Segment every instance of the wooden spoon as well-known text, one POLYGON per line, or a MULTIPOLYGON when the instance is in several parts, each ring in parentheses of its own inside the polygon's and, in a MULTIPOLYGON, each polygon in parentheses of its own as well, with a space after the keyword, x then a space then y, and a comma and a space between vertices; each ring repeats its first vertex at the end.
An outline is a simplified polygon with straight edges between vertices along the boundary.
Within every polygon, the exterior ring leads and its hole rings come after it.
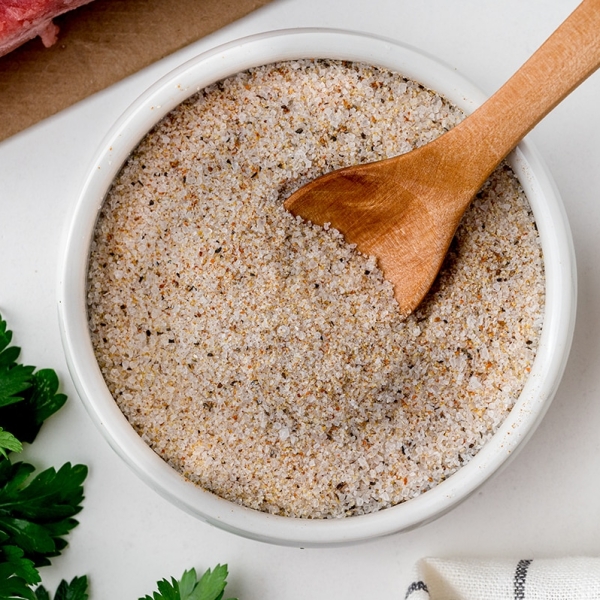
POLYGON ((407 315, 418 306, 436 277, 463 213, 490 174, 527 133, 552 109, 600 66, 600 0, 584 0, 567 19, 505 85, 471 115, 454 128, 430 143, 410 152, 393 158, 334 171, 311 182, 291 195, 283 204, 290 212, 318 225, 331 224, 362 252, 376 257, 385 276, 394 286, 394 292, 402 314, 407 315))

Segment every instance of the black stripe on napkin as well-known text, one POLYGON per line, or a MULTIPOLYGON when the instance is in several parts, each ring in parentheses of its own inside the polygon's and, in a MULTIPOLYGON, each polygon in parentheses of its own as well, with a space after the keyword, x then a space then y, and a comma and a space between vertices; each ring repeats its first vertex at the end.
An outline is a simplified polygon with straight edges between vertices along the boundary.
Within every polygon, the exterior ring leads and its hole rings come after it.
POLYGON ((423 581, 417 581, 412 583, 411 583, 408 589, 404 600, 407 600, 411 594, 417 591, 423 591, 427 593, 429 593, 428 589, 426 585, 423 581))
POLYGON ((527 559, 521 559, 517 564, 516 568, 513 582, 514 588, 514 600, 525 600, 525 587, 527 574, 529 566, 533 560, 527 559))

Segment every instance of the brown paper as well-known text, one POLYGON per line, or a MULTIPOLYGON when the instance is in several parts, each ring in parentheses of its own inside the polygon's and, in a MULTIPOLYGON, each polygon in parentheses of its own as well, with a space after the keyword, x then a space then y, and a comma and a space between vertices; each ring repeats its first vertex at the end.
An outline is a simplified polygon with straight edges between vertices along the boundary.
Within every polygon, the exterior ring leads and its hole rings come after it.
POLYGON ((0 141, 106 87, 266 4, 270 0, 95 0, 53 20, 60 28, 57 44, 46 49, 38 37, 0 59, 0 141))

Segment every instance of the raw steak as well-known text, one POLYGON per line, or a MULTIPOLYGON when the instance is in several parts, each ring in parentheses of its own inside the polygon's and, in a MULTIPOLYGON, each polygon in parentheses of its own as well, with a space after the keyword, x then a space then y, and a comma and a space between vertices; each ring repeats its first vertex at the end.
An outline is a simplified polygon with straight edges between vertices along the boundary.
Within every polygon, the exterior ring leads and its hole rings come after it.
POLYGON ((5 55, 17 47, 36 36, 40 36, 44 46, 49 47, 57 41, 58 27, 52 22, 53 18, 93 0, 0 0, 0 56, 5 55))

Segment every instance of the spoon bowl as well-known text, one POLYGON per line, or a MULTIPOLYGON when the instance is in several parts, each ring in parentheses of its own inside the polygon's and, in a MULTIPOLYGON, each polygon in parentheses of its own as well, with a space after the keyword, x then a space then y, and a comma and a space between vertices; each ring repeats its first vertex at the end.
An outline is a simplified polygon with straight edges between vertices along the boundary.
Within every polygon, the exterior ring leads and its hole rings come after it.
POLYGON ((600 66, 600 0, 584 0, 529 60, 485 103, 456 127, 425 146, 394 158, 333 171, 311 182, 291 195, 283 204, 290 212, 318 225, 328 224, 338 230, 363 253, 376 257, 385 277, 392 283, 401 314, 408 315, 417 307, 435 280, 464 211, 490 174, 529 131, 552 109, 600 66))
POLYGON ((444 157, 452 157, 448 142, 450 136, 444 135, 433 142, 395 158, 333 171, 309 183, 287 199, 285 205, 291 212, 319 225, 330 224, 344 234, 347 241, 355 244, 365 254, 376 256, 386 278, 394 284, 394 292, 402 314, 407 315, 414 310, 426 294, 438 273, 462 215, 487 176, 451 186, 449 177, 463 173, 453 164, 444 164, 444 157))

